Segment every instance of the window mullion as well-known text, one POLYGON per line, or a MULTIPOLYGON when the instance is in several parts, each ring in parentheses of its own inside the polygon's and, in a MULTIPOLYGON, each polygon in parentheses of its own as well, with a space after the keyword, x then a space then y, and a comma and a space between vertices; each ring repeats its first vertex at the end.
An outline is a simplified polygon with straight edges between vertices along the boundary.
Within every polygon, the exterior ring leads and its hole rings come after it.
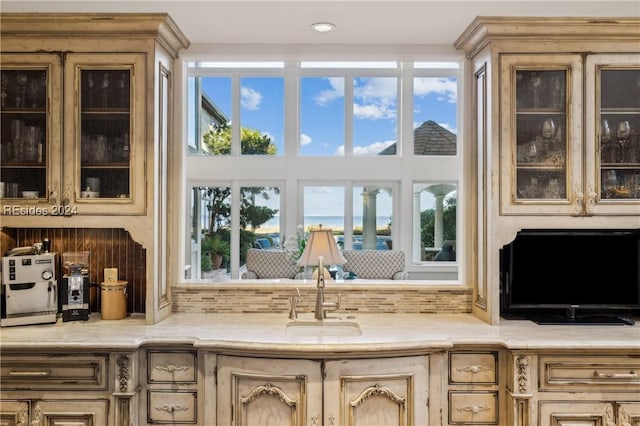
POLYGON ((350 72, 347 72, 344 78, 344 106, 345 110, 344 147, 344 153, 345 157, 353 157, 353 104, 354 100, 353 89, 354 85, 353 84, 354 74, 350 72))
POLYGON ((240 118, 241 104, 240 97, 241 85, 240 76, 235 72, 232 77, 232 112, 231 119, 232 123, 231 138, 231 157, 239 157, 241 154, 241 116, 240 118))

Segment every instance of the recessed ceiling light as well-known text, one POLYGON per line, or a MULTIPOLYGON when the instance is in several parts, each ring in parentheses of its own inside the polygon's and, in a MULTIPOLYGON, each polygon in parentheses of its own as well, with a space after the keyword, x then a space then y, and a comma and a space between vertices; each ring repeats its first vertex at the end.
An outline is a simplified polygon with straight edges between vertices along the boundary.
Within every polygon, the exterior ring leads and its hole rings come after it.
POLYGON ((323 33, 328 32, 334 29, 335 25, 331 23, 325 22, 319 22, 311 25, 311 27, 314 31, 323 33))

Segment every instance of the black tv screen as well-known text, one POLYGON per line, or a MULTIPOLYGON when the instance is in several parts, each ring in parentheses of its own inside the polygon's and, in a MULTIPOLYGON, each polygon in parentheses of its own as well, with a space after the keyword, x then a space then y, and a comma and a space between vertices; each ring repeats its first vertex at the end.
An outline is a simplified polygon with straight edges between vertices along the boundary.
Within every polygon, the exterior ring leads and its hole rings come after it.
POLYGON ((531 229, 518 232, 515 240, 501 249, 501 312, 504 317, 515 316, 531 317, 567 311, 569 316, 582 312, 605 314, 613 314, 640 309, 640 229, 622 230, 531 229))

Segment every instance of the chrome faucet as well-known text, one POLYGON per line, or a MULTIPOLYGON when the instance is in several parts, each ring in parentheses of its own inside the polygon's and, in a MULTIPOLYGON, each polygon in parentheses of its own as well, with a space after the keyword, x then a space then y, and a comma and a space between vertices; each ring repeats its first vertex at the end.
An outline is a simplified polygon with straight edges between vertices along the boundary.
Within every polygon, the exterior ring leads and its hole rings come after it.
POLYGON ((297 304, 299 303, 300 299, 300 292, 298 288, 295 288, 292 292, 290 299, 290 306, 289 319, 293 320, 297 319, 297 304))
POLYGON ((326 312, 336 311, 340 306, 340 296, 339 294, 337 302, 325 302, 324 297, 324 289, 325 285, 324 276, 324 272, 323 257, 319 256, 319 261, 318 268, 316 303, 314 317, 318 320, 322 320, 326 318, 326 312))

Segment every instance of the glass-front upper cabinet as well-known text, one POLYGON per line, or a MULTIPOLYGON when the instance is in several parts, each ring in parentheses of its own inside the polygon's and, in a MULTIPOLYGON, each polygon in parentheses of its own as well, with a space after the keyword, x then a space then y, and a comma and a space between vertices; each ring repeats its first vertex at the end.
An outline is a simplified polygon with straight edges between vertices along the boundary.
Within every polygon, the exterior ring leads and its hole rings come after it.
POLYGON ((501 127, 501 213, 508 214, 581 214, 583 203, 581 128, 581 93, 582 60, 579 55, 553 55, 528 54, 524 55, 501 55, 501 106, 504 112, 501 127))
POLYGON ((59 164, 60 148, 59 94, 61 79, 60 56, 52 54, 2 54, 0 72, 1 127, 0 140, 0 196, 3 206, 33 205, 47 202, 51 195, 51 202, 57 202, 56 191, 60 179, 59 164))
POLYGON ((586 62, 586 97, 594 100, 586 104, 587 134, 587 177, 589 184, 590 197, 586 206, 588 212, 598 214, 633 214, 640 215, 640 55, 635 54, 588 55, 586 62))
POLYGON ((144 137, 145 115, 145 79, 137 76, 144 76, 144 56, 137 54, 68 54, 66 61, 65 73, 67 79, 73 83, 67 87, 66 100, 73 102, 73 110, 69 106, 65 111, 75 110, 77 114, 67 114, 64 119, 67 130, 65 151, 71 154, 68 158, 73 158, 73 167, 65 167, 65 197, 72 198, 79 214, 120 214, 143 213, 145 202, 145 141, 144 137))

